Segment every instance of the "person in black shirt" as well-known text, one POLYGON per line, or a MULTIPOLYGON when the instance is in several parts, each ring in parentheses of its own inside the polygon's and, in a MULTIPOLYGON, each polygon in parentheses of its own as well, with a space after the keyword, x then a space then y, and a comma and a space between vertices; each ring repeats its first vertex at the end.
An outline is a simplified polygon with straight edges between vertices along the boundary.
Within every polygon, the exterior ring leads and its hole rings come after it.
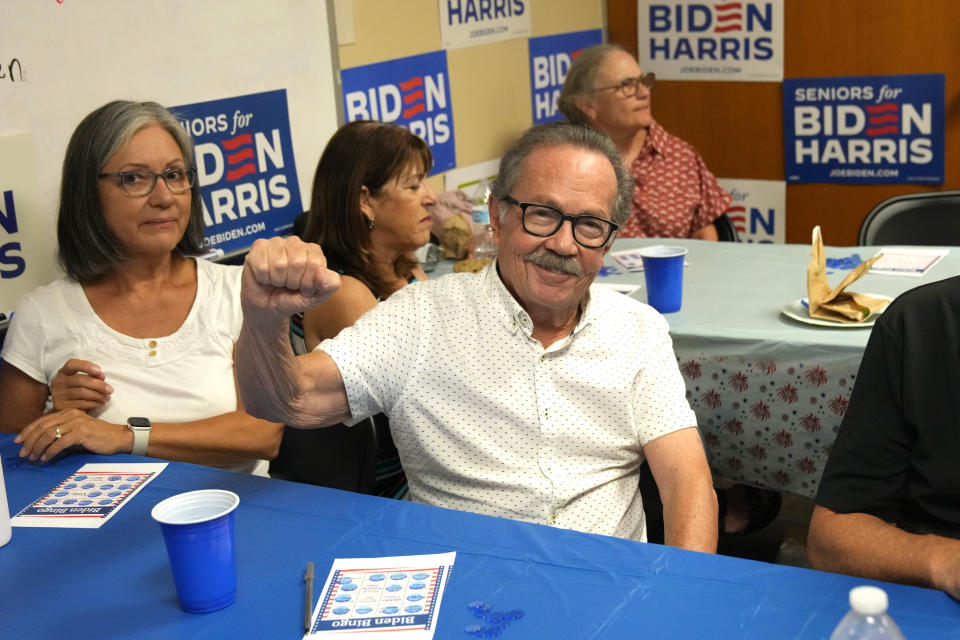
POLYGON ((891 304, 873 328, 843 422, 824 471, 810 525, 807 556, 813 568, 941 589, 960 600, 960 428, 960 276, 910 290, 891 304))

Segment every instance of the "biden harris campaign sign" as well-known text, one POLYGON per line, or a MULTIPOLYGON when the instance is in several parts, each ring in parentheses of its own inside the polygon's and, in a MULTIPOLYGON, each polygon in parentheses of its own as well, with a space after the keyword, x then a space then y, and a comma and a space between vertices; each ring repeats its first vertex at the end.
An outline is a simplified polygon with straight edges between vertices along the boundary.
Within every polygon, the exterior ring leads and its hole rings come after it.
POLYGON ((944 180, 944 145, 945 79, 943 73, 833 78, 786 79, 783 85, 786 182, 853 183, 897 183, 942 184, 944 180))
POLYGON ((602 32, 598 29, 533 38, 529 39, 530 68, 533 123, 538 124, 564 119, 558 109, 557 104, 568 70, 574 59, 585 49, 593 45, 602 44, 602 32))
POLYGON ((640 66, 646 71, 654 71, 659 79, 687 80, 758 81, 780 81, 783 77, 783 0, 755 1, 722 1, 713 2, 689 1, 660 2, 648 0, 638 0, 638 50, 640 66))
POLYGON ((33 289, 54 279, 59 275, 56 264, 56 228, 38 214, 49 207, 38 187, 34 150, 35 139, 32 133, 0 134, 0 308, 1 320, 18 305, 20 297, 33 289))
POLYGON ((446 51, 435 52, 341 70, 346 120, 350 122, 357 120, 375 120, 404 126, 427 143, 434 157, 434 164, 430 175, 455 167, 455 146, 449 88, 446 51))
POLYGON ((285 89, 181 106, 170 109, 193 138, 206 227, 204 242, 206 247, 229 253, 247 248, 258 238, 289 233, 294 219, 303 211, 293 153, 285 89))
POLYGON ((732 197, 731 203, 725 212, 737 231, 741 241, 751 243, 784 243, 785 235, 786 185, 783 181, 718 178, 718 182, 732 197))
POLYGON ((438 0, 443 48, 450 49, 501 41, 528 36, 531 30, 530 0, 438 0))

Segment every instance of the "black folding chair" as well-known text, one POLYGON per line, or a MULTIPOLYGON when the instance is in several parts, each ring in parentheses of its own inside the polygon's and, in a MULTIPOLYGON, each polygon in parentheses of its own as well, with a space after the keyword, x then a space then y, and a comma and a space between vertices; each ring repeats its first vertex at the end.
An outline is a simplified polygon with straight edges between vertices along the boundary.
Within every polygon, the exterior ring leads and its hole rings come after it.
POLYGON ((719 241, 726 242, 740 242, 740 237, 732 221, 726 213, 714 220, 713 224, 717 231, 719 241))
POLYGON ((876 205, 865 217, 859 229, 857 243, 862 246, 883 245, 960 245, 960 191, 938 191, 894 196, 876 205))

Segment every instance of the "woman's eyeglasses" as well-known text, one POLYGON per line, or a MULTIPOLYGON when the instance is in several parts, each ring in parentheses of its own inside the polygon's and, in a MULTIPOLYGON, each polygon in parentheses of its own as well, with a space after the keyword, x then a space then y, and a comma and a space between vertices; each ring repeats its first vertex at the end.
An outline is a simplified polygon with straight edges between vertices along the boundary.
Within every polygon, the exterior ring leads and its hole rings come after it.
POLYGON ((622 96, 626 98, 632 97, 636 95, 641 85, 651 91, 656 84, 656 77, 653 72, 649 72, 640 76, 627 78, 616 85, 592 89, 591 92, 595 92, 609 90, 613 90, 617 92, 622 96))
POLYGON ((161 173, 156 173, 145 170, 138 170, 99 174, 99 178, 119 178, 120 184, 124 192, 130 197, 143 197, 152 193, 156 185, 158 178, 162 178, 168 189, 175 194, 181 194, 189 190, 194 185, 196 178, 196 170, 192 168, 170 168, 161 173))

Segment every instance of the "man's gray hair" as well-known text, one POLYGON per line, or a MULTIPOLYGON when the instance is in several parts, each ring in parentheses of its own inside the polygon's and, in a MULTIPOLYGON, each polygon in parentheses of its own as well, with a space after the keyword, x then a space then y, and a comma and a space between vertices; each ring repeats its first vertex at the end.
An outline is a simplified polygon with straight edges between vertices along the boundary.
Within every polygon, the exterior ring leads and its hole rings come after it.
POLYGON ((611 53, 618 51, 626 52, 625 48, 612 44, 600 44, 588 48, 581 52, 568 69, 565 81, 560 95, 558 99, 558 108, 569 121, 578 124, 588 124, 586 116, 575 103, 577 97, 588 94, 595 89, 595 80, 597 69, 604 58, 611 53))
MULTIPOLYGON (((142 128, 152 124, 158 125, 172 136, 179 148, 185 163, 192 167, 194 151, 191 138, 173 114, 157 103, 117 100, 102 106, 85 117, 74 131, 68 144, 64 159, 57 227, 58 237, 58 259, 67 275, 78 282, 88 282, 111 271, 128 259, 125 249, 106 225, 99 196, 99 174, 114 154, 142 128)), ((204 220, 199 186, 195 184, 191 191, 191 211, 185 234, 176 247, 182 254, 198 254, 203 250, 204 220)))
POLYGON ((617 181, 617 192, 611 216, 612 221, 622 227, 631 212, 634 183, 633 177, 623 164, 615 145, 606 135, 586 126, 564 122, 554 122, 535 126, 527 130, 513 146, 505 153, 500 162, 498 174, 492 185, 491 193, 503 206, 498 207, 502 221, 508 206, 505 198, 510 197, 522 173, 525 159, 535 150, 542 147, 570 146, 602 154, 608 159, 615 173, 617 181))

